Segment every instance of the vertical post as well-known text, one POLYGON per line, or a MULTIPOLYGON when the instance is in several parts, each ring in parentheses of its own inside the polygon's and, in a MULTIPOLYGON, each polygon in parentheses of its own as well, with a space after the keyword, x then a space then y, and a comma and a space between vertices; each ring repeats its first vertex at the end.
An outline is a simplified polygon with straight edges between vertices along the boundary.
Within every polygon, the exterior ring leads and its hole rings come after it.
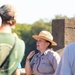
POLYGON ((58 46, 57 44, 57 47, 54 47, 54 50, 63 50, 64 47, 68 44, 75 41, 75 19, 54 19, 56 20, 52 20, 52 34, 54 38, 54 41, 57 42, 58 46))

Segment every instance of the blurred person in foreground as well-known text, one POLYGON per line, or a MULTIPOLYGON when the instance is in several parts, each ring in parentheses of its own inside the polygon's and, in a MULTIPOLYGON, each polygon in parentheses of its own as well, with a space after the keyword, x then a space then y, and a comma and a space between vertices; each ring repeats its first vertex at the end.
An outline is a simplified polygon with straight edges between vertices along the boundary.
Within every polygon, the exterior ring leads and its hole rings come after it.
POLYGON ((18 68, 22 68, 21 67, 20 61, 21 62, 24 55, 25 45, 24 41, 20 39, 19 39, 17 35, 12 33, 12 28, 15 28, 16 22, 16 12, 15 8, 11 5, 10 4, 6 4, 0 7, 0 16, 1 20, 0 31, 0 75, 12 75, 12 74, 16 75, 20 75, 20 72, 18 68))
POLYGON ((57 69, 55 75, 75 75, 75 43, 72 43, 70 44, 65 47, 61 57, 61 59, 57 69))
POLYGON ((32 75, 30 74, 39 75, 54 75, 57 68, 57 66, 60 60, 60 58, 59 54, 52 50, 52 46, 56 46, 57 44, 57 43, 53 41, 53 37, 50 32, 46 31, 42 31, 38 34, 40 35, 33 35, 32 37, 37 40, 36 45, 38 51, 40 51, 36 54, 35 55, 35 51, 30 52, 26 59, 25 69, 26 73, 26 75, 32 75), (32 60, 30 62, 30 58, 33 56, 32 60))

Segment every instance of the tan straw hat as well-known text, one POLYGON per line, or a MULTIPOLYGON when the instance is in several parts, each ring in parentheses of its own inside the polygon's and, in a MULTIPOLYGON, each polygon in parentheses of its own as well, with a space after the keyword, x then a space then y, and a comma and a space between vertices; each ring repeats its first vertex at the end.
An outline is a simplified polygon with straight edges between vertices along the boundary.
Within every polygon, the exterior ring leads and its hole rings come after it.
POLYGON ((57 43, 53 41, 53 37, 50 32, 46 31, 42 31, 38 34, 40 35, 33 35, 32 37, 37 40, 40 38, 44 39, 52 43, 52 46, 56 46, 57 44, 57 43))

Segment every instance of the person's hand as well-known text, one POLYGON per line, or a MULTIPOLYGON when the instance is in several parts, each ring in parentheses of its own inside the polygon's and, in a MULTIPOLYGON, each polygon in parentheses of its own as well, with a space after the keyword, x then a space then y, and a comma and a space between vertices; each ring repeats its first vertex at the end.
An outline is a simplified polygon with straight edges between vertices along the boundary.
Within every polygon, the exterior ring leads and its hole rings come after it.
POLYGON ((35 53, 35 51, 31 51, 27 57, 28 61, 35 53))
POLYGON ((20 69, 17 69, 14 73, 13 75, 20 75, 20 69))

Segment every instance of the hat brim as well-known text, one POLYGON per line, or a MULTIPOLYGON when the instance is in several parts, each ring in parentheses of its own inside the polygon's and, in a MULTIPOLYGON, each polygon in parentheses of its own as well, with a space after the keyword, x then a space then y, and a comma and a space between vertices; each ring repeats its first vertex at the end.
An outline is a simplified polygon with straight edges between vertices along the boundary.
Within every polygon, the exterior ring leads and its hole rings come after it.
POLYGON ((52 46, 56 46, 58 44, 52 40, 50 40, 50 39, 43 36, 35 35, 31 36, 36 40, 38 40, 40 38, 44 39, 52 43, 52 46))

